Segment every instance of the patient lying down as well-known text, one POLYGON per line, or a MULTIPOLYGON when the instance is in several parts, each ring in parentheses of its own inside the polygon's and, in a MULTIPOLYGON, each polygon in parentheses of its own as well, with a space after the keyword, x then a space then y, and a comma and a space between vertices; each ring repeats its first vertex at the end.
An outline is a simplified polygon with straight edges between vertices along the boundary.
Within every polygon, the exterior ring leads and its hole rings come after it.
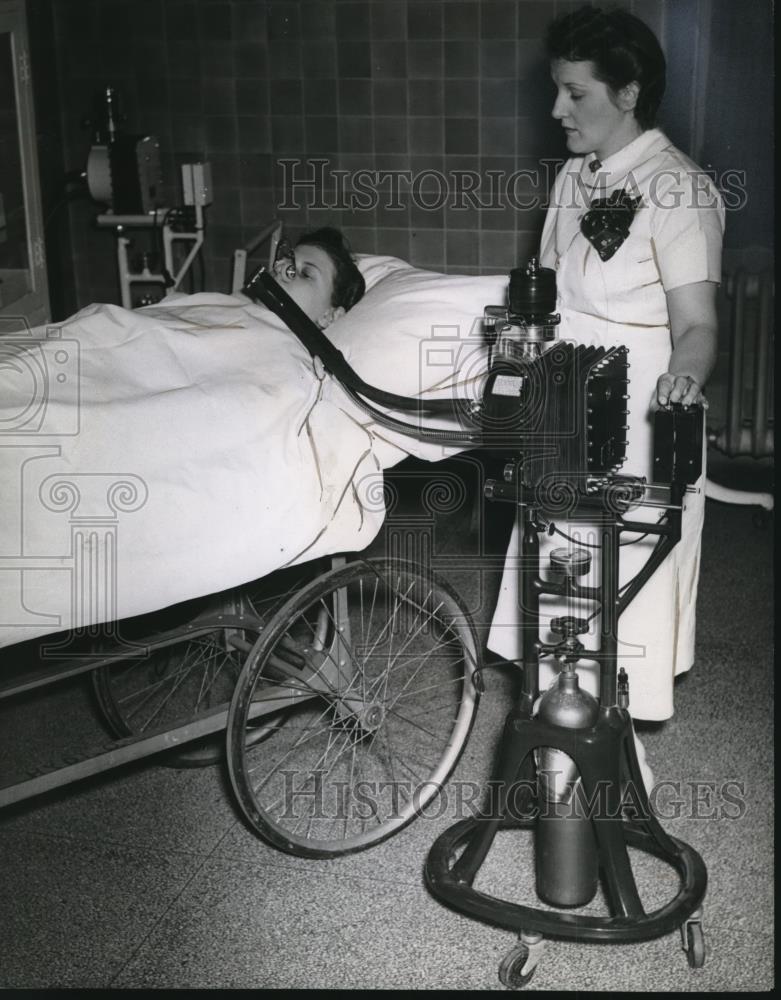
POLYGON ((343 234, 331 227, 324 227, 304 234, 299 240, 294 250, 289 250, 285 242, 280 243, 273 276, 308 317, 322 329, 326 328, 359 301, 365 292, 365 281, 350 253, 349 246, 343 234))
MULTIPOLYGON (((382 471, 366 418, 314 365, 306 350, 275 313, 239 294, 171 295, 155 305, 132 311, 105 304, 90 305, 59 326, 34 330, 31 336, 0 337, 0 433, 0 491, 0 647, 49 633, 143 613, 257 579, 282 566, 368 545, 382 524, 383 510, 362 500, 382 471)), ((324 228, 306 234, 275 268, 277 278, 294 301, 323 329, 363 297, 365 282, 340 231, 324 228)))

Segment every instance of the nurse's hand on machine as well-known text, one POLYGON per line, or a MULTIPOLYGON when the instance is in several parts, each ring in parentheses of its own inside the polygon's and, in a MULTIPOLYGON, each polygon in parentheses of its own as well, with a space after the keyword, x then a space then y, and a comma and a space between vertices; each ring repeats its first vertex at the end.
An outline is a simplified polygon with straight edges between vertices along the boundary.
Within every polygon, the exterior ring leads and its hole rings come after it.
POLYGON ((700 404, 705 409, 709 408, 707 401, 698 382, 692 376, 667 372, 659 377, 654 395, 651 402, 652 410, 660 407, 667 408, 674 403, 679 403, 685 406, 700 404))

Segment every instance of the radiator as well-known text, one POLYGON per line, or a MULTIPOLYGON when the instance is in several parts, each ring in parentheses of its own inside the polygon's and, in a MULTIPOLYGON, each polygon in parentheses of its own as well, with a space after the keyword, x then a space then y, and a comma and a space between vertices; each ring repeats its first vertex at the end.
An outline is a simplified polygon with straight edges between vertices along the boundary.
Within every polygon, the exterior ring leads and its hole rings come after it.
POLYGON ((749 456, 756 458, 772 458, 774 451, 774 327, 774 282, 772 273, 751 274, 739 270, 727 278, 725 289, 730 311, 731 336, 725 425, 717 430, 709 430, 708 439, 711 445, 730 457, 749 456))

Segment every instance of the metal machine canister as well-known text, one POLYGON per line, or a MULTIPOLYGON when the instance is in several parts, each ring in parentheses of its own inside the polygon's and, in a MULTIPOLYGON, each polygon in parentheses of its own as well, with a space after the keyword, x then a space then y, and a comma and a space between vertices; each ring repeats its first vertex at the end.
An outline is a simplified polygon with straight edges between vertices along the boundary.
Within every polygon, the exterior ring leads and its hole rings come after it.
MULTIPOLYGON (((593 898, 598 885, 598 858, 592 824, 583 801, 581 777, 574 762, 564 751, 544 746, 538 753, 538 778, 539 814, 536 830, 536 874, 537 892, 541 899, 555 906, 582 906, 593 898)), ((580 688, 577 672, 566 667, 540 700, 538 715, 541 721, 566 729, 588 729, 596 722, 599 708, 597 699, 580 688)))

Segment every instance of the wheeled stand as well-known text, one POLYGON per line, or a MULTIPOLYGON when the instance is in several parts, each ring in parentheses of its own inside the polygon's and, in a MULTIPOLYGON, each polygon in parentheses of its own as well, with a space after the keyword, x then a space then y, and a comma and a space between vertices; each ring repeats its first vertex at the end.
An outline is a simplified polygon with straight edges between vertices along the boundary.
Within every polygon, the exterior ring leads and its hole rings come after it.
POLYGON ((470 916, 519 932, 520 939, 499 967, 500 978, 507 987, 520 988, 530 980, 539 961, 546 936, 602 943, 636 942, 660 936, 680 927, 690 966, 702 966, 705 956, 700 907, 706 891, 707 873, 703 860, 693 848, 666 833, 651 811, 636 754, 628 702, 628 680, 624 671, 616 671, 618 616, 679 539, 683 488, 672 485, 666 519, 655 525, 630 521, 604 492, 586 502, 600 510, 601 579, 598 587, 581 586, 574 570, 565 571, 563 580, 542 579, 539 569, 539 533, 544 530, 530 490, 502 487, 500 499, 515 499, 522 519, 520 589, 525 618, 523 629, 523 684, 519 703, 509 712, 499 749, 497 806, 490 813, 458 822, 441 835, 430 850, 425 871, 428 887, 437 898, 470 916), (583 868, 592 862, 605 891, 610 913, 609 917, 538 908, 492 897, 472 886, 499 830, 509 827, 536 831, 537 895, 555 906, 576 905, 546 898, 540 876, 541 852, 560 852, 546 863, 566 895, 567 880, 581 878, 583 868), (558 643, 541 643, 539 636, 539 601, 541 593, 597 601, 601 609, 601 646, 585 656, 600 667, 600 695, 597 719, 585 728, 566 728, 533 714, 539 693, 539 656, 554 655, 570 674, 585 651, 577 636, 588 630, 588 622, 570 616, 552 620, 551 629, 563 637, 558 643), (647 852, 670 864, 679 873, 680 887, 674 898, 656 911, 644 912, 628 856, 629 847, 647 852), (579 790, 567 807, 546 800, 534 758, 551 751, 565 753, 577 768, 579 790), (623 530, 640 530, 660 536, 648 563, 628 588, 618 591, 619 538, 623 530), (582 851, 567 838, 584 835, 561 819, 565 807, 577 826, 579 816, 593 832, 593 844, 582 851), (555 838, 547 839, 551 822, 556 827, 555 838))

